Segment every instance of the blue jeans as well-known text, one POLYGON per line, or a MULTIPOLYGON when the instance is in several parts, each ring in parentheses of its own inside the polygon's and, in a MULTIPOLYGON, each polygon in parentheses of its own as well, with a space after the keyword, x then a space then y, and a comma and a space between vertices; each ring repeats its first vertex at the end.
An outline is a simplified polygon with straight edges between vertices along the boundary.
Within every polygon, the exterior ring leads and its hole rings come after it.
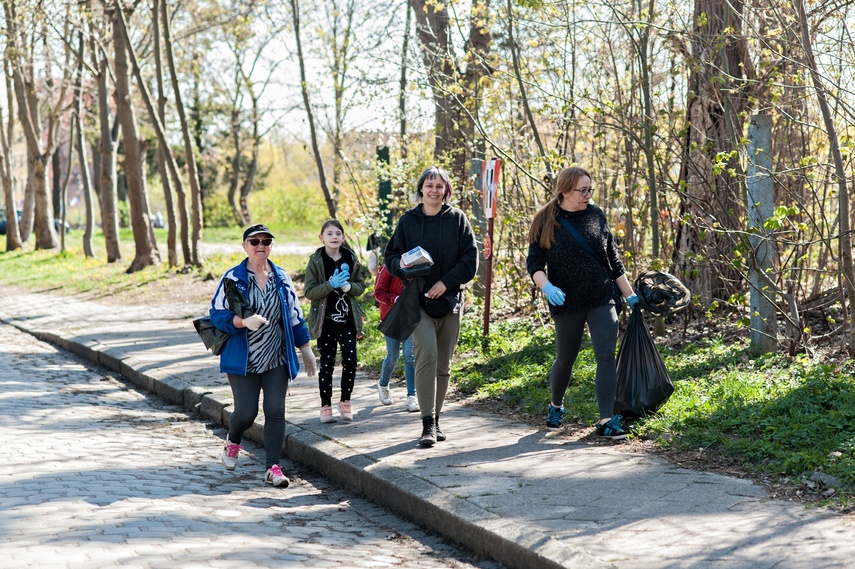
POLYGON ((411 336, 402 342, 391 337, 385 336, 387 355, 382 364, 380 385, 384 387, 388 386, 394 369, 396 367, 399 357, 399 353, 403 347, 404 370, 407 392, 407 396, 416 396, 415 379, 415 360, 413 350, 413 341, 411 336))

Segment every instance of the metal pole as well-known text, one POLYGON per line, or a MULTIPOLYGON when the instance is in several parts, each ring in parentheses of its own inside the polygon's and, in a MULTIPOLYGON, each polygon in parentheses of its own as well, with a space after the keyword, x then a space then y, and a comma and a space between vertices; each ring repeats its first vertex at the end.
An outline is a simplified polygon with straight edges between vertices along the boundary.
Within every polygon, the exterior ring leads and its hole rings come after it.
POLYGON ((487 220, 488 224, 487 237, 485 240, 484 254, 485 258, 485 274, 484 311, 483 334, 485 338, 489 336, 490 306, 491 295, 492 267, 493 252, 492 254, 493 242, 494 218, 491 217, 487 220))

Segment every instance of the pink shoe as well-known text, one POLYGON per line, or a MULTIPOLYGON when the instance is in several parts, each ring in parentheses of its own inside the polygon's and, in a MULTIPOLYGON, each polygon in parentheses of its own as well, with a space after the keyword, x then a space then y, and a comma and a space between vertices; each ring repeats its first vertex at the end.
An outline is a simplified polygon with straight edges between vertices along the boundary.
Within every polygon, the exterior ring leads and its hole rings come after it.
POLYGON ((274 465, 268 469, 265 476, 265 483, 271 484, 275 487, 289 487, 290 481, 283 473, 279 465, 274 465))
POLYGON ((239 445, 233 443, 227 438, 222 452, 221 459, 224 465, 227 470, 234 470, 237 464, 239 451, 243 448, 239 445))
POLYGON ((353 417, 351 405, 350 401, 341 401, 338 403, 338 407, 342 420, 347 421, 352 421, 353 417))
POLYGON ((331 406, 327 405, 321 407, 320 414, 320 423, 331 423, 336 422, 332 411, 331 406))

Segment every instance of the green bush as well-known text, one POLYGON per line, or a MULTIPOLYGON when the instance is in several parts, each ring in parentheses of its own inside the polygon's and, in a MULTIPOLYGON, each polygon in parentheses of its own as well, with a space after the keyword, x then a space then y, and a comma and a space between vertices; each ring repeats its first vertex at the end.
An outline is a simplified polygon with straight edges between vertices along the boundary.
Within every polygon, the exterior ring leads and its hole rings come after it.
POLYGON ((205 197, 203 201, 203 209, 204 213, 203 218, 205 227, 234 227, 239 225, 239 221, 236 217, 228 201, 227 195, 222 192, 215 192, 205 197))

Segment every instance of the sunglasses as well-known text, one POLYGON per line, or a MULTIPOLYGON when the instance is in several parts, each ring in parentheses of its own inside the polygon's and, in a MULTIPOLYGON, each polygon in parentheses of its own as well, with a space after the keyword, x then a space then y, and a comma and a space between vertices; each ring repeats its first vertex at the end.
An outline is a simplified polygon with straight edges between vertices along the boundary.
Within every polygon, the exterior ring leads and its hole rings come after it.
POLYGON ((257 238, 248 238, 247 241, 251 246, 258 246, 260 242, 265 246, 270 246, 274 240, 271 238, 265 238, 261 239, 257 238))

